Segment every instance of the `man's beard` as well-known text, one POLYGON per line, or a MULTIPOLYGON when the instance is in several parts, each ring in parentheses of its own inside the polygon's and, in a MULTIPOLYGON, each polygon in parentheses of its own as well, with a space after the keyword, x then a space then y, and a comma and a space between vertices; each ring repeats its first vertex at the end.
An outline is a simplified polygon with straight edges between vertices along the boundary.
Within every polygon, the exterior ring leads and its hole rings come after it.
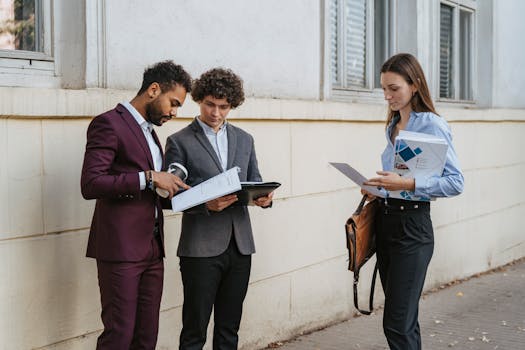
POLYGON ((153 124, 157 126, 162 126, 162 121, 161 123, 162 118, 166 117, 168 116, 163 116, 161 112, 155 107, 154 102, 152 102, 146 105, 146 116, 148 121, 153 124))

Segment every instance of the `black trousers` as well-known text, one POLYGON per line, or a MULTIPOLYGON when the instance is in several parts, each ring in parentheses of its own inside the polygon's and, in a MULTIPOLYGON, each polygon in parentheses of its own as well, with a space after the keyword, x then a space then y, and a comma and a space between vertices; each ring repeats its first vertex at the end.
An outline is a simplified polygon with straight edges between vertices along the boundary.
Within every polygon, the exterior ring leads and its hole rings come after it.
POLYGON ((428 266, 433 253, 434 241, 433 230, 430 215, 430 204, 425 202, 412 202, 401 200, 388 199, 388 204, 382 204, 378 217, 377 240, 377 257, 380 276, 385 295, 385 304, 383 322, 383 327, 390 349, 401 350, 421 349, 421 339, 418 318, 418 306, 428 266))
POLYGON ((251 267, 251 255, 242 255, 238 250, 233 237, 226 251, 219 256, 206 258, 196 257, 180 257, 180 267, 184 289, 183 318, 183 326, 180 337, 179 350, 201 350, 206 342, 206 334, 212 308, 214 308, 213 350, 236 350, 238 343, 238 332, 241 319, 243 303, 247 291, 251 267))

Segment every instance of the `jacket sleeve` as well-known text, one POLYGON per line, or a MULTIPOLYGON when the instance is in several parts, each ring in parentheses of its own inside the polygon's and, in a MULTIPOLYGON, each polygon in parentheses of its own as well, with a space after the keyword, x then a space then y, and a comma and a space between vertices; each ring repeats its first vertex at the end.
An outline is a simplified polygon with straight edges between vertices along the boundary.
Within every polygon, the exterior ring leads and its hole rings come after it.
MULTIPOLYGON (((248 181, 262 181, 262 177, 259 171, 258 167, 258 163, 255 150, 254 141, 252 137, 251 141, 251 145, 250 160, 249 160, 247 176, 248 181)), ((265 207, 261 207, 261 208, 266 209, 271 208, 273 205, 273 200, 269 205, 265 207)))
POLYGON ((258 163, 255 150, 254 141, 252 137, 251 140, 251 149, 247 172, 247 180, 250 181, 262 181, 262 178, 259 171, 258 167, 258 163))
MULTIPOLYGON (((167 138, 165 150, 165 160, 164 165, 165 171, 170 164, 175 162, 181 164, 188 168, 187 161, 186 153, 182 150, 177 141, 174 135, 167 138)), ((188 209, 183 212, 189 214, 199 214, 210 215, 210 213, 206 207, 205 203, 188 209)), ((188 171, 192 171, 189 168, 188 171)))
POLYGON ((446 140, 448 144, 448 148, 443 172, 440 176, 436 176, 425 178, 415 177, 415 189, 414 193, 419 196, 432 197, 451 197, 462 193, 464 186, 464 178, 460 167, 459 162, 452 140, 452 136, 448 124, 444 123, 431 124, 429 133, 440 137, 446 140))
POLYGON ((87 140, 81 178, 81 190, 82 194, 85 199, 119 198, 132 195, 140 196, 140 185, 138 172, 128 173, 112 173, 112 166, 118 152, 119 144, 119 140, 113 127, 107 117, 103 116, 98 116, 90 124, 87 131, 87 140))

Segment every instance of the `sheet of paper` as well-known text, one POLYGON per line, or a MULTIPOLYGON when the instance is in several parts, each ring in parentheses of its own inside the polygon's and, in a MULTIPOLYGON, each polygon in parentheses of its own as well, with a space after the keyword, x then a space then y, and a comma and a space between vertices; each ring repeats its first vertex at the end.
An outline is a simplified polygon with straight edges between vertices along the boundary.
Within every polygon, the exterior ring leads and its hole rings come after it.
POLYGON ((363 183, 369 179, 365 177, 355 169, 348 164, 342 163, 330 162, 330 164, 342 173, 349 178, 355 183, 373 195, 378 197, 385 198, 386 194, 386 190, 382 189, 378 189, 377 187, 364 185, 363 183))
POLYGON ((241 190, 241 185, 238 174, 238 168, 236 167, 229 170, 207 180, 173 197, 171 201, 172 203, 172 210, 176 213, 217 198, 241 190))

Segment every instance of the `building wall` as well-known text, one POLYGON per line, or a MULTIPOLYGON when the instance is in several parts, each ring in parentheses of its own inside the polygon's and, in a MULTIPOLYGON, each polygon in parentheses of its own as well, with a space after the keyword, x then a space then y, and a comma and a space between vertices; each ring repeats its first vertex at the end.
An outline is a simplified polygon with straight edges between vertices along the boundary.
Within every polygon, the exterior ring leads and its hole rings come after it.
POLYGON ((525 11, 525 3, 517 1, 494 1, 494 45, 493 51, 494 61, 494 80, 492 85, 494 96, 493 105, 498 107, 525 108, 525 100, 524 96, 525 86, 525 70, 523 67, 525 63, 525 50, 522 45, 518 44, 519 38, 525 27, 524 21, 508 19, 514 18, 515 14, 520 12, 525 11))
MULTIPOLYGON (((306 119, 312 106, 308 103, 290 101, 288 107, 305 113, 304 119, 288 120, 278 113, 271 118, 250 118, 250 111, 262 101, 250 100, 232 116, 232 122, 254 134, 261 170, 265 179, 282 181, 272 210, 251 210, 257 246, 241 332, 241 341, 247 349, 261 347, 270 342, 350 316, 353 312, 351 301, 351 273, 347 272, 343 223, 353 210, 360 197, 358 189, 328 165, 329 161, 343 161, 353 163, 370 176, 379 166, 379 155, 384 144, 382 119, 374 108, 360 106, 364 123, 346 119, 320 121, 306 119), (371 148, 363 153, 363 144, 371 148)), ((9 282, 0 289, 2 296, 0 305, 2 349, 91 349, 101 327, 95 262, 84 257, 86 243, 94 202, 83 200, 79 192, 79 180, 88 118, 4 118, 0 120, 1 159, 1 199, 0 278, 9 282)), ((525 213, 519 174, 525 171, 523 154, 524 113, 511 110, 466 111, 446 108, 443 113, 451 122, 458 154, 465 172, 466 192, 457 198, 439 200, 433 203, 433 219, 436 232, 436 248, 425 288, 501 265, 525 255, 525 246, 518 219, 525 213), (484 114, 500 116, 508 121, 495 123, 484 121, 484 114), (495 142, 488 142, 494 135, 506 135, 495 142)), ((180 228, 180 215, 167 212, 167 255, 159 348, 176 348, 181 317, 182 289, 175 252, 180 228)), ((159 129, 161 140, 190 121, 185 117, 159 129)), ((370 278, 363 272, 362 294, 364 303, 370 278)))
POLYGON ((174 59, 196 75, 214 66, 230 67, 244 78, 246 93, 250 95, 285 98, 318 98, 320 67, 320 6, 317 0, 295 0, 284 2, 277 0, 270 0, 255 6, 250 2, 239 0, 221 1, 220 6, 210 1, 175 1, 167 0, 151 2, 118 0, 107 2, 105 17, 111 19, 105 28, 108 88, 134 88, 139 82, 137 78, 142 71, 146 65, 163 58, 174 59))
MULTIPOLYGON (((351 316, 354 312, 352 301, 352 274, 348 272, 343 224, 360 200, 359 189, 328 165, 329 160, 352 163, 369 177, 380 167, 380 154, 384 146, 384 123, 385 107, 380 98, 367 102, 358 98, 345 103, 318 99, 323 88, 320 20, 322 1, 267 1, 251 8, 240 0, 223 1, 219 7, 210 1, 175 2, 166 0, 147 5, 144 1, 97 1, 86 3, 85 69, 61 69, 50 88, 0 86, 0 190, 0 294, 0 350, 34 349, 73 350, 93 349, 102 327, 95 261, 84 257, 94 202, 82 199, 79 187, 86 129, 91 117, 134 95, 144 66, 163 58, 174 58, 196 76, 211 66, 222 65, 232 68, 244 78, 249 97, 244 105, 230 114, 230 121, 254 135, 260 168, 264 178, 281 182, 272 210, 250 209, 257 247, 240 333, 242 349, 253 349, 351 316), (88 89, 56 89, 56 78, 65 86, 84 84, 88 89), (78 74, 86 76, 79 84, 78 74)), ((438 111, 449 121, 466 181, 465 191, 460 197, 437 200, 432 206, 436 245, 425 288, 477 273, 525 256, 525 241, 520 223, 525 213, 524 193, 520 181, 525 170, 524 141, 525 126, 524 89, 513 88, 504 79, 523 76, 525 69, 511 63, 523 56, 525 49, 517 47, 508 36, 515 23, 506 5, 495 5, 494 40, 500 49, 494 52, 494 85, 491 90, 496 107, 474 108, 451 104, 438 104, 438 111)), ((176 254, 181 216, 166 211, 167 253, 158 349, 177 349, 181 323, 182 289, 176 254)), ((190 122, 199 109, 188 99, 177 119, 158 129, 161 140, 190 122)), ((361 274, 361 303, 366 303, 372 263, 361 274)), ((74 37, 83 31, 78 29, 67 35, 74 37)), ((379 287, 377 304, 383 299, 379 287)))

